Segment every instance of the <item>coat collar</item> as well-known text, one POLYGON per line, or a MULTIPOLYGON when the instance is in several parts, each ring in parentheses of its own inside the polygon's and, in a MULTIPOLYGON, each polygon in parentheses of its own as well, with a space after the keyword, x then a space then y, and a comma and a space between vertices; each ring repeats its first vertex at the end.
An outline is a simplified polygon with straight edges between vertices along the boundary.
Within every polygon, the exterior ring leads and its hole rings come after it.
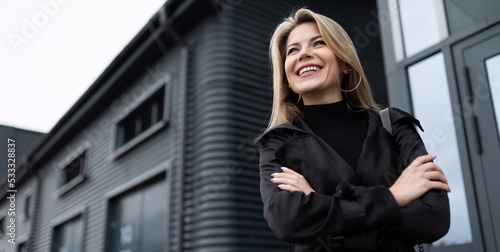
POLYGON ((266 141, 264 140, 268 138, 269 137, 266 136, 286 130, 294 131, 300 134, 309 134, 312 132, 311 130, 303 120, 302 118, 298 117, 297 116, 292 125, 288 123, 278 125, 271 128, 267 130, 256 138, 253 143, 261 143, 266 141))
MULTIPOLYGON (((300 135, 305 134, 310 134, 313 132, 301 117, 295 117, 293 124, 282 124, 271 128, 263 133, 255 139, 254 143, 259 143, 265 142, 265 140, 269 134, 276 133, 281 131, 288 130, 299 133, 300 135)), ((369 121, 369 125, 368 134, 375 129, 375 127, 379 124, 380 118, 377 112, 368 109, 367 112, 369 121)))

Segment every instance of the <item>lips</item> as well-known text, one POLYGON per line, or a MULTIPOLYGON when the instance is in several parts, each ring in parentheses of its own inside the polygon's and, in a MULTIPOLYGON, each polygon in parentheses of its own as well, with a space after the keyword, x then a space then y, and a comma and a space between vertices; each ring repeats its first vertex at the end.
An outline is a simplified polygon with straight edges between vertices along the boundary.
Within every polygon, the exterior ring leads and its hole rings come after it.
POLYGON ((307 66, 302 66, 297 72, 298 75, 301 76, 308 73, 312 73, 318 71, 322 69, 323 68, 317 65, 305 65, 307 66))

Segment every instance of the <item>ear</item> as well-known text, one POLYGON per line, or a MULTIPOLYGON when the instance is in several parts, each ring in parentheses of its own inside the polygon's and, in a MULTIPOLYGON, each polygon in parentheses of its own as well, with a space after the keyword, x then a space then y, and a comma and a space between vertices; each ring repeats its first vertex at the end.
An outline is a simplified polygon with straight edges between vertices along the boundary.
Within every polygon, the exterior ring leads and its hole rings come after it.
POLYGON ((345 62, 341 68, 341 70, 344 74, 348 74, 350 69, 350 68, 349 64, 346 63, 345 62))

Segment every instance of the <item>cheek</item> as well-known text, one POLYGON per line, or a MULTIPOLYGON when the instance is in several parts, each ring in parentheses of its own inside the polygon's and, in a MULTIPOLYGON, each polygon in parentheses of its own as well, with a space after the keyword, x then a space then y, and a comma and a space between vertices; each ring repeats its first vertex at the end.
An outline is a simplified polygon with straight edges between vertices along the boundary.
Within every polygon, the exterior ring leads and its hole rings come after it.
POLYGON ((285 58, 284 68, 285 74, 288 80, 289 78, 290 80, 290 76, 291 78, 293 74, 293 65, 290 60, 286 60, 285 58))
POLYGON ((295 84, 296 79, 293 77, 295 76, 293 72, 294 67, 293 64, 287 64, 285 61, 285 73, 289 88, 291 88, 295 93, 296 91, 296 82, 295 84))

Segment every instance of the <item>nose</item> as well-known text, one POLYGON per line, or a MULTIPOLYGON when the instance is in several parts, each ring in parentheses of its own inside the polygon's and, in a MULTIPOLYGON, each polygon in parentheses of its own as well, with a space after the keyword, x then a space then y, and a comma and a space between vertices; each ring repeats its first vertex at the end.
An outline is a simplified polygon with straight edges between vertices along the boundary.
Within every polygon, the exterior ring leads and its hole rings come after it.
POLYGON ((312 57, 312 55, 310 51, 309 47, 304 47, 300 52, 299 56, 299 60, 307 59, 312 57))

